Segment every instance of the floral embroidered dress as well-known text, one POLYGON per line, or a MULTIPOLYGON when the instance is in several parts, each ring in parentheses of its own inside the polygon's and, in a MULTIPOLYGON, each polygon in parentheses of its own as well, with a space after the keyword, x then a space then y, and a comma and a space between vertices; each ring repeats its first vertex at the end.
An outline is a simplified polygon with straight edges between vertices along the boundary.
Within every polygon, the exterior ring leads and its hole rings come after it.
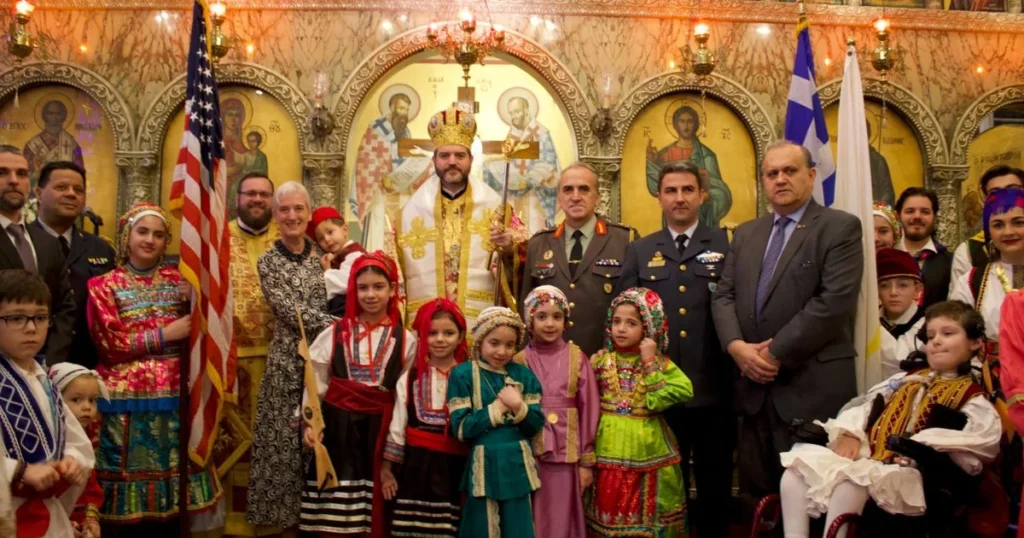
POLYGON ((606 330, 610 351, 592 360, 600 398, 601 412, 595 447, 597 462, 595 485, 586 504, 587 525, 593 536, 638 536, 677 537, 686 535, 686 498, 680 466, 680 453, 676 439, 661 414, 671 406, 691 400, 693 394, 691 382, 673 362, 663 355, 667 345, 667 324, 661 300, 656 293, 645 288, 634 288, 625 291, 611 303, 606 330), (645 334, 657 343, 660 356, 650 367, 643 367, 639 350, 614 350, 610 335, 612 312, 621 304, 632 304, 640 312, 645 334))
POLYGON ((271 249, 259 258, 257 266, 263 293, 275 319, 275 327, 268 353, 266 370, 261 384, 254 427, 246 519, 253 524, 292 527, 299 523, 301 496, 304 480, 300 434, 291 426, 303 396, 303 361, 298 353, 299 331, 296 308, 301 311, 306 335, 310 339, 322 332, 333 320, 327 312, 327 297, 320 257, 322 253, 307 239, 303 253, 291 253, 279 239, 271 249))
MULTIPOLYGON (((164 265, 145 272, 137 271, 126 263, 113 271, 90 280, 87 312, 90 329, 101 361, 97 367, 111 397, 98 403, 102 418, 96 472, 105 496, 100 519, 105 523, 129 523, 174 518, 177 514, 177 487, 179 408, 179 370, 180 342, 166 342, 160 329, 189 311, 178 288, 182 276, 175 267, 164 265)), ((222 490, 216 474, 207 469, 193 468, 189 477, 189 511, 201 511, 211 507, 221 498, 222 490)))

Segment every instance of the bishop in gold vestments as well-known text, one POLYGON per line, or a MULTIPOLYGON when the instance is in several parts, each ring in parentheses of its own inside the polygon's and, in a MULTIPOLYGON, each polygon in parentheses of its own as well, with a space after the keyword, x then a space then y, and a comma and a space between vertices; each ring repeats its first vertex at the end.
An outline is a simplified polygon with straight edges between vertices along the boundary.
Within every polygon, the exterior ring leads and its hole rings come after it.
POLYGON ((279 529, 268 527, 257 527, 245 521, 246 492, 249 481, 249 463, 253 421, 256 414, 256 404, 274 325, 274 319, 263 296, 256 267, 258 258, 271 248, 278 235, 276 224, 271 222, 262 230, 252 230, 236 219, 229 224, 230 242, 230 271, 234 300, 234 336, 237 353, 237 391, 225 406, 220 433, 216 446, 215 460, 225 491, 226 518, 225 536, 262 536, 277 533, 279 529))

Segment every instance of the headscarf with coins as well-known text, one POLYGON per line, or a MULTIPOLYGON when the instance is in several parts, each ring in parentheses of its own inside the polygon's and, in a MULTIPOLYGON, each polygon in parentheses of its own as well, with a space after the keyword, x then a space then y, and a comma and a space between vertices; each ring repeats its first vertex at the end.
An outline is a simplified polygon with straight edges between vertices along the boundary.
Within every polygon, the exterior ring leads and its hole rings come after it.
POLYGON ((650 289, 639 287, 634 287, 624 291, 612 301, 608 311, 605 331, 606 335, 606 348, 610 351, 614 351, 614 342, 612 338, 612 321, 615 310, 619 305, 628 304, 634 306, 639 313, 644 331, 644 337, 653 339, 656 344, 659 354, 664 354, 668 347, 668 324, 661 298, 657 293, 650 289))
POLYGON ((899 245, 902 239, 902 226, 893 208, 883 201, 878 201, 874 203, 872 210, 874 216, 879 216, 887 220, 893 231, 895 245, 899 245))
POLYGON ((535 314, 538 309, 545 304, 553 303, 562 311, 567 319, 570 313, 569 301, 562 291, 556 287, 549 285, 542 285, 532 290, 525 299, 523 303, 524 307, 524 320, 527 330, 532 332, 532 322, 535 314))
MULTIPOLYGON (((150 202, 138 202, 130 207, 119 220, 118 225, 117 264, 120 266, 126 265, 130 257, 129 242, 131 231, 134 225, 145 216, 153 216, 157 217, 168 227, 168 218, 166 213, 158 206, 150 202)), ((166 238, 169 244, 171 236, 168 228, 166 238)), ((163 252, 161 255, 161 262, 163 257, 163 252)))
POLYGON ((492 306, 485 309, 480 313, 472 330, 472 347, 470 351, 472 359, 481 359, 480 350, 484 337, 492 331, 500 327, 509 327, 516 331, 516 350, 522 347, 525 335, 525 327, 522 321, 516 313, 507 307, 492 306))

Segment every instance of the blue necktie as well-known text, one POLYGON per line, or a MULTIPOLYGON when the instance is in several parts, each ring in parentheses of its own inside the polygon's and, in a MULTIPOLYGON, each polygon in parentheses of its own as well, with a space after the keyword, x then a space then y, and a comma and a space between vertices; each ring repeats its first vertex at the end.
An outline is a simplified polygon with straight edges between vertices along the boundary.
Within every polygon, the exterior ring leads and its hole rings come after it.
POLYGON ((780 217, 775 223, 773 234, 768 245, 766 253, 762 263, 761 271, 756 292, 756 315, 759 320, 761 311, 768 294, 768 289, 778 262, 781 256, 785 240, 785 234, 786 228, 792 220, 788 217, 780 217))

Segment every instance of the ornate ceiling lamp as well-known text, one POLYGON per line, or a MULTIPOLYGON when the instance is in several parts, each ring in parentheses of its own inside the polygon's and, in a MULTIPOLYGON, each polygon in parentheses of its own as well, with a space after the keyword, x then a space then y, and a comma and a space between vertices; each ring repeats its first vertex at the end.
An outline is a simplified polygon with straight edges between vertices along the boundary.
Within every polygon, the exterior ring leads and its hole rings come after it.
POLYGON ((458 100, 462 103, 473 103, 474 112, 478 112, 474 88, 469 86, 470 70, 474 64, 483 64, 484 59, 494 50, 503 47, 505 35, 504 30, 498 25, 488 24, 489 28, 485 31, 478 33, 476 16, 466 8, 460 15, 460 22, 456 25, 432 23, 428 26, 427 37, 430 48, 434 48, 446 61, 453 59, 462 66, 465 85, 459 88, 458 100))
POLYGON ((702 78, 710 75, 714 70, 717 64, 716 58, 707 45, 710 35, 710 28, 708 24, 704 22, 698 22, 694 28, 694 37, 699 47, 694 54, 692 65, 692 71, 697 77, 702 78))
POLYGON ((8 52, 17 58, 16 62, 20 62, 32 53, 36 45, 33 38, 27 30, 27 25, 30 20, 35 7, 26 0, 19 0, 15 6, 15 20, 11 23, 10 30, 8 37, 8 52))
POLYGON ((221 28, 226 19, 226 5, 218 0, 210 5, 210 17, 213 24, 213 29, 211 35, 211 53, 216 63, 229 52, 233 44, 233 38, 224 34, 221 28))

